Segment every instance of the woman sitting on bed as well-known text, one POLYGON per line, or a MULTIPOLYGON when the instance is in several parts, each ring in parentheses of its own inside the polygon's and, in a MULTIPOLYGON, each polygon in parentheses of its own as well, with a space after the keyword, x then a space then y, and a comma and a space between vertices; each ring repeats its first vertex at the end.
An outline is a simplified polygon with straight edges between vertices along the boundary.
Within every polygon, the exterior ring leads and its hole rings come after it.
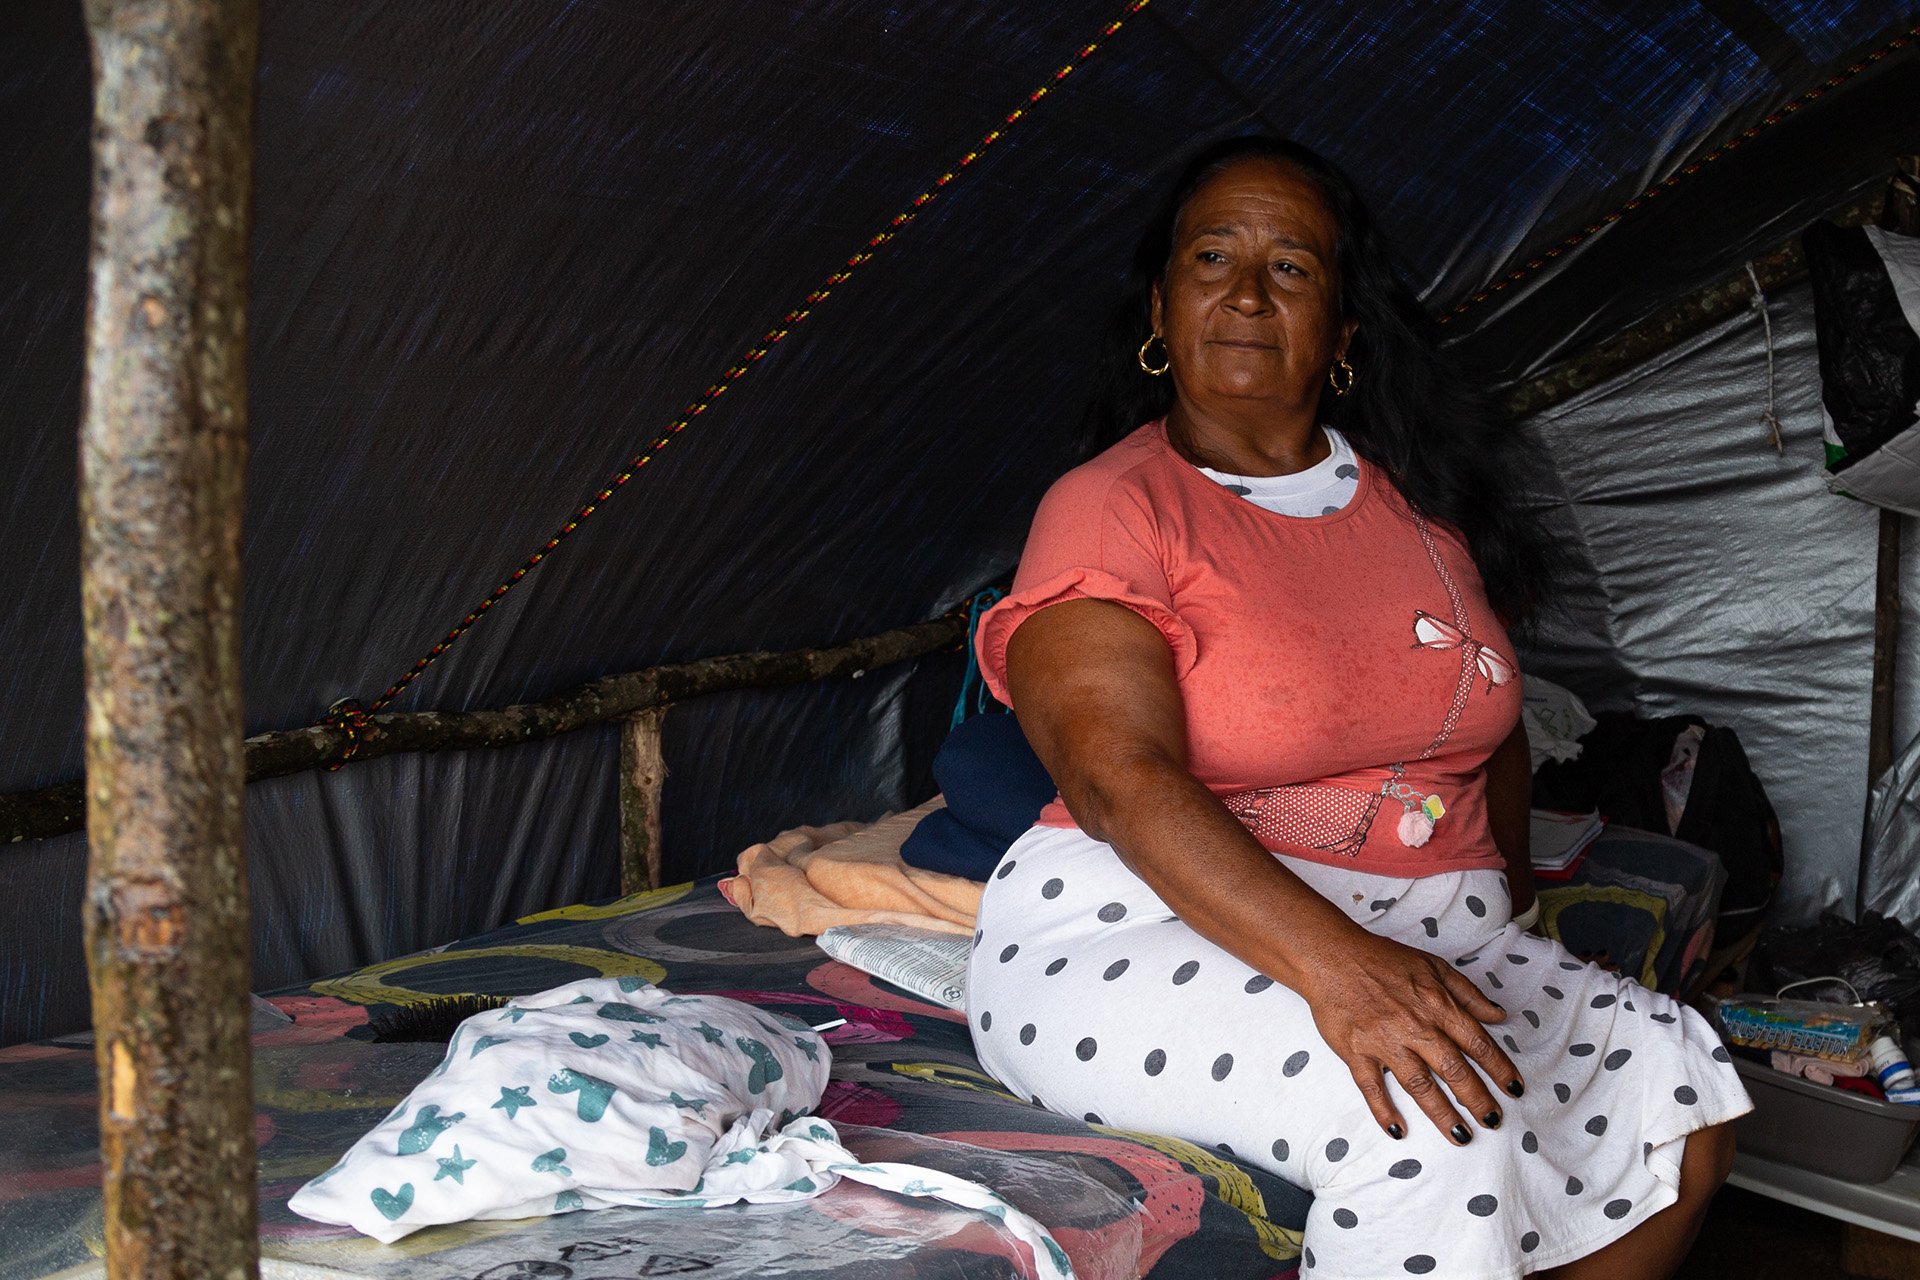
POLYGON ((1501 621, 1536 603, 1549 553, 1517 501, 1525 455, 1447 374, 1348 179, 1299 145, 1256 137, 1215 146, 1190 167, 1140 253, 1138 413, 1115 425, 1131 432, 1054 484, 1037 513, 1013 591, 982 623, 979 655, 992 690, 1012 707, 1062 792, 987 882, 969 975, 969 1016, 981 1061, 1012 1088, 1058 1112, 1216 1145, 1315 1191, 1303 1262, 1326 1276, 1657 1277, 1673 1273, 1731 1162, 1730 1120, 1750 1106, 1724 1050, 1699 1016, 1526 930, 1536 914, 1526 849, 1529 774, 1514 653, 1501 621))

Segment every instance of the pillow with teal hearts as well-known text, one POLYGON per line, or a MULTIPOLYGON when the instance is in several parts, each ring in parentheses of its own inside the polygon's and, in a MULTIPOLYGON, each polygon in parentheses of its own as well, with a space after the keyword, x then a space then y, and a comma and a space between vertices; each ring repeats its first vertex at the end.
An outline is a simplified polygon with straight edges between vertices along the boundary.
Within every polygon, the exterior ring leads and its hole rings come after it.
POLYGON ((476 1219, 525 1217, 614 1205, 700 1205, 799 1199, 818 1194, 838 1180, 826 1167, 845 1154, 829 1124, 805 1118, 822 1097, 831 1056, 821 1037, 803 1024, 722 997, 673 995, 638 978, 578 981, 469 1018, 453 1033, 445 1059, 390 1115, 288 1202, 294 1212, 391 1242, 427 1225, 476 1219))

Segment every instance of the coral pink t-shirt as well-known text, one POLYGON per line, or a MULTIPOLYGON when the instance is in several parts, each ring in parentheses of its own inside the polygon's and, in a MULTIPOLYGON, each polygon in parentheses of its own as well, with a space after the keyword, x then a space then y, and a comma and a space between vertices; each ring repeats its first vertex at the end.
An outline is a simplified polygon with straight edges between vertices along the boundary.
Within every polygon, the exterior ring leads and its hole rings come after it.
MULTIPOLYGON (((1208 479, 1172 449, 1161 422, 1150 423, 1057 481, 1040 503, 1011 594, 983 617, 976 643, 990 691, 1010 705, 1004 668, 1007 643, 1020 622, 1050 604, 1087 597, 1118 602, 1154 623, 1169 644, 1186 712, 1190 769, 1274 852, 1385 875, 1415 876, 1504 865, 1487 824, 1483 764, 1517 723, 1522 697, 1510 641, 1490 606, 1465 543, 1452 530, 1420 521, 1387 477, 1363 458, 1357 492, 1340 511, 1317 517, 1287 517, 1263 510, 1208 479)), ((1058 797, 1040 816, 1043 826, 1077 825, 1058 797)))

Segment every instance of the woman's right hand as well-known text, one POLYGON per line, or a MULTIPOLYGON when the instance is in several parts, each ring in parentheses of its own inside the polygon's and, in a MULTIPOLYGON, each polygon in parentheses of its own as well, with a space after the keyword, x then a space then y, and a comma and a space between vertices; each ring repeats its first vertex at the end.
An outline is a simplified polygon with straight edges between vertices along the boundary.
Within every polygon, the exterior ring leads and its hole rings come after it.
POLYGON ((1498 1128, 1503 1111, 1487 1080, 1517 1098, 1525 1091, 1519 1071, 1482 1024, 1504 1022, 1506 1012, 1442 958, 1356 928, 1338 944, 1326 948, 1326 962, 1316 965, 1300 993, 1307 1001, 1322 1037, 1347 1066, 1379 1125, 1394 1138, 1404 1137, 1405 1123, 1384 1083, 1388 1072, 1442 1133, 1461 1146, 1472 1139, 1472 1128, 1455 1104, 1485 1128, 1498 1128))
POLYGON ((1480 1023, 1503 1021, 1505 1013, 1441 959, 1366 932, 1275 860, 1187 769, 1185 713, 1168 643, 1152 623, 1117 603, 1088 599, 1053 604, 1020 623, 1007 648, 1008 678, 1022 727, 1082 829, 1108 843, 1190 928, 1306 998, 1324 1039, 1348 1065, 1383 1130, 1406 1129, 1383 1084, 1389 1070, 1444 1134, 1470 1141, 1471 1132, 1453 1106, 1456 1099, 1480 1124, 1498 1123, 1499 1106, 1472 1061, 1505 1090, 1520 1080, 1517 1072, 1480 1023))

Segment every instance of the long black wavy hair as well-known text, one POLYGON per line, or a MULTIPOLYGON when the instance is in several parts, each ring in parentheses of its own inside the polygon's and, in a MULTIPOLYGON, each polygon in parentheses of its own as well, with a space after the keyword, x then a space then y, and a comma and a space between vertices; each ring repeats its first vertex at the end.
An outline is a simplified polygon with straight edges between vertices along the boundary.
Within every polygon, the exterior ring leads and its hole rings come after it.
POLYGON ((1187 166, 1136 250, 1129 287, 1108 326, 1083 427, 1082 452, 1088 457, 1173 407, 1172 378, 1147 376, 1136 355, 1149 336, 1151 287, 1166 274, 1178 215, 1198 188, 1233 163, 1252 157, 1277 161, 1303 174, 1318 188, 1336 223, 1340 307, 1358 326, 1347 356, 1356 371, 1351 393, 1340 397, 1323 387, 1318 420, 1340 429, 1357 453, 1382 468, 1416 510, 1459 531, 1466 539, 1493 606, 1517 624, 1550 598, 1565 556, 1519 498, 1543 477, 1544 457, 1483 392, 1470 384, 1436 346, 1434 323, 1394 267, 1392 256, 1353 184, 1335 164, 1301 144, 1267 135, 1230 138, 1202 150, 1187 166))

